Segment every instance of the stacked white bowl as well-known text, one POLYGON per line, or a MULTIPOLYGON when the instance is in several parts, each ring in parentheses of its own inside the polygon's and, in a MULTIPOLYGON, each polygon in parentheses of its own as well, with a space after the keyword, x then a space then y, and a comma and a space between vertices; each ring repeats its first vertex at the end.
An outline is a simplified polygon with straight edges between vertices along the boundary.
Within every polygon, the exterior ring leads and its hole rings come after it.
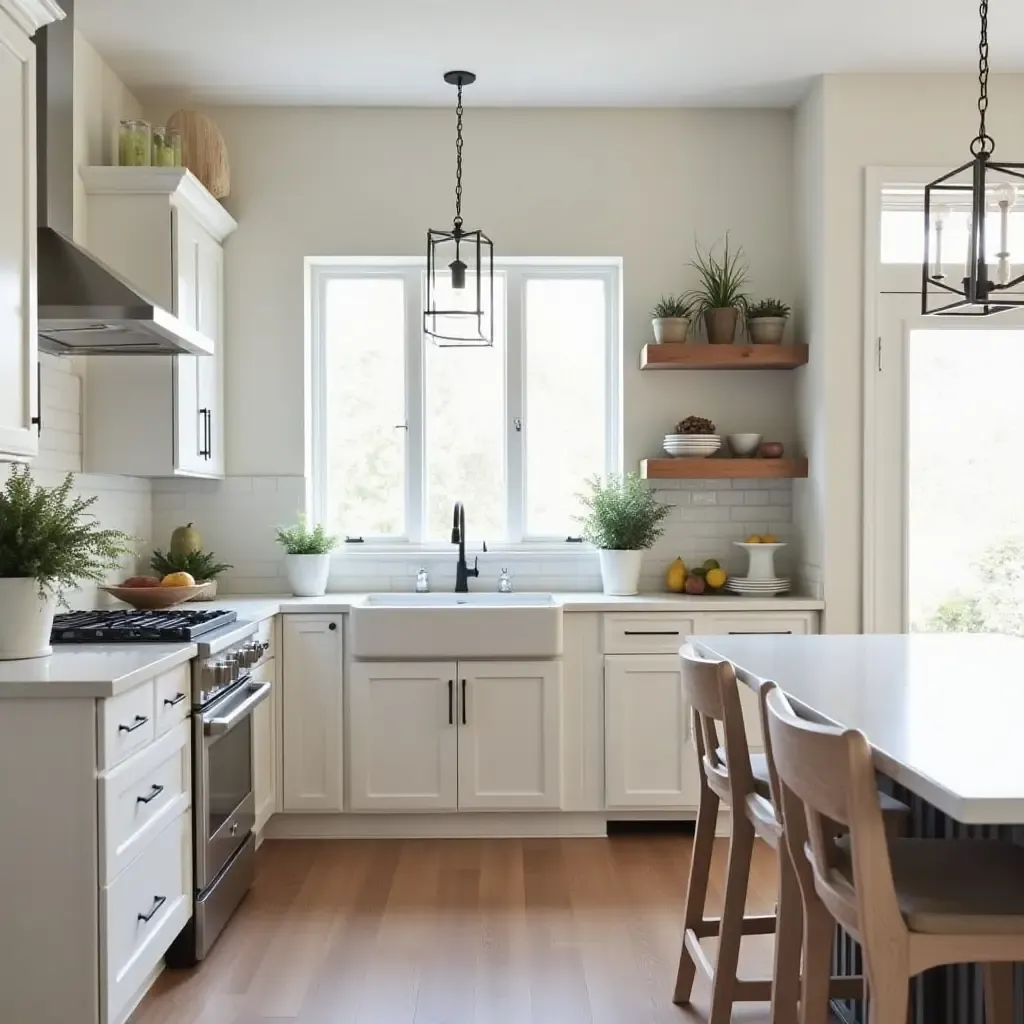
POLYGON ((732 542, 737 546, 745 550, 749 557, 749 569, 746 577, 731 577, 727 580, 725 588, 728 592, 750 596, 771 596, 788 592, 792 583, 788 577, 776 577, 774 567, 774 555, 776 551, 786 546, 785 543, 760 543, 732 542))
POLYGON ((669 456, 676 457, 707 457, 716 453, 721 447, 721 439, 719 435, 713 434, 667 434, 664 440, 664 449, 669 456))

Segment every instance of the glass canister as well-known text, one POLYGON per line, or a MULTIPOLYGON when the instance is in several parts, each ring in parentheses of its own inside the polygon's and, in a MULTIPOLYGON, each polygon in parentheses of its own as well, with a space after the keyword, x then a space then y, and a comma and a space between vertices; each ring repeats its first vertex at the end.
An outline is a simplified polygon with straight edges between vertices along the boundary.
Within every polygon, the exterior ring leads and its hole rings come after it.
POLYGON ((182 149, 182 138, 180 132, 174 128, 167 128, 167 134, 172 146, 174 162, 173 166, 180 167, 183 165, 182 149))
POLYGON ((181 152, 181 142, 180 135, 176 130, 162 126, 154 126, 152 133, 152 166, 173 167, 180 166, 181 152))
POLYGON ((121 120, 119 134, 118 161, 120 166, 151 166, 151 128, 148 122, 141 120, 121 120))

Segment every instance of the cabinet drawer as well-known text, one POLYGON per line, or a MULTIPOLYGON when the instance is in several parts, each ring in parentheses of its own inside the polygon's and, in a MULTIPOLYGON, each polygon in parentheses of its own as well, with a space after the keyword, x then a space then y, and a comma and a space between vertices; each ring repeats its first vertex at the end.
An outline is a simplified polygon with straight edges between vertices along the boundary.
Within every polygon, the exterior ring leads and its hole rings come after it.
POLYGON ((727 614, 715 615, 702 615, 699 620, 698 633, 708 635, 745 634, 808 634, 816 632, 816 614, 812 612, 731 612, 727 614))
POLYGON ((98 766, 100 770, 108 769, 124 760, 132 753, 151 742, 155 736, 154 713, 154 682, 151 680, 117 696, 100 702, 98 718, 98 766))
POLYGON ((191 841, 190 815, 186 810, 149 844, 139 857, 120 874, 112 885, 100 891, 100 947, 102 990, 101 996, 102 1020, 111 1021, 120 1019, 123 1010, 158 963, 191 914, 191 841))
POLYGON ((190 666, 186 664, 158 677, 155 681, 155 732, 158 737, 173 728, 188 717, 190 706, 190 666))
POLYGON ((603 615, 603 650, 605 654, 643 654, 676 653, 687 637, 694 633, 694 616, 671 613, 615 613, 603 615))
POLYGON ((101 884, 110 884, 158 833, 190 806, 191 798, 190 775, 190 730, 187 722, 180 722, 176 728, 99 779, 98 792, 101 884))

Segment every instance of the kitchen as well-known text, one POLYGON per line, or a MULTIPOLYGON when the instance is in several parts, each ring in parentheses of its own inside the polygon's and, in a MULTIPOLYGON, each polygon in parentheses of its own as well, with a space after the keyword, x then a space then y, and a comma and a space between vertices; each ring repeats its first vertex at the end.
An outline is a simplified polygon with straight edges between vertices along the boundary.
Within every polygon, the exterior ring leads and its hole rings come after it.
MULTIPOLYGON (((223 943, 260 895, 259 856, 279 865, 304 838, 601 837, 634 821, 667 825, 696 817, 699 769, 689 740, 677 653, 682 639, 736 632, 866 633, 861 434, 861 168, 957 161, 975 99, 966 76, 932 75, 927 82, 946 113, 933 113, 911 75, 825 75, 800 100, 766 107, 499 99, 486 92, 488 74, 465 90, 466 219, 494 237, 507 318, 571 276, 594 327, 586 336, 536 300, 536 321, 567 340, 547 365, 527 330, 510 327, 461 389, 431 345, 419 359, 423 229, 450 216, 455 149, 454 91, 432 72, 429 106, 394 85, 393 99, 336 100, 328 106, 299 91, 290 102, 252 90, 247 98, 206 81, 207 103, 230 154, 230 192, 221 203, 192 176, 174 168, 113 167, 119 121, 144 119, 162 125, 187 100, 181 82, 162 81, 111 30, 124 6, 78 0, 70 60, 73 119, 50 118, 38 133, 48 173, 41 191, 70 227, 62 230, 174 318, 214 341, 212 357, 42 354, 19 312, 19 370, 0 385, 0 450, 30 462, 37 483, 56 487, 69 471, 104 526, 137 539, 103 586, 148 573, 153 549, 165 549, 174 530, 192 522, 222 563, 217 601, 183 606, 236 618, 210 633, 159 638, 175 649, 144 669, 106 644, 3 664, 8 751, 23 778, 28 762, 48 766, 54 748, 24 750, 15 738, 66 735, 62 772, 40 771, 51 791, 32 794, 32 808, 52 798, 76 816, 75 840, 48 876, 64 878, 79 932, 68 927, 66 985, 45 987, 27 959, 9 958, 10 1019, 127 1020, 217 871, 198 872, 201 734, 193 729, 211 708, 205 676, 227 671, 251 705, 251 806, 222 824, 252 835, 257 886, 227 923, 223 943), (596 551, 561 542, 529 543, 531 519, 577 512, 559 460, 584 449, 597 471, 687 462, 657 457, 665 433, 690 416, 710 419, 727 449, 727 434, 755 430, 784 446, 787 476, 655 477, 654 496, 673 508, 640 568, 640 597, 605 595, 596 551), (744 248, 756 297, 779 295, 794 311, 782 351, 807 343, 806 365, 741 371, 654 372, 648 312, 660 296, 694 284, 686 263, 727 233, 744 248), (781 576, 793 578, 789 596, 666 594, 665 572, 678 556, 691 576, 718 560, 730 578, 742 578, 748 553, 734 544, 771 535, 781 576), (305 512, 340 535, 324 597, 281 597, 293 588, 274 530, 305 512), (116 947, 102 916, 161 836, 179 893, 132 891, 132 945, 116 947), (457 585, 452 505, 464 500, 469 607, 402 603, 424 569, 432 600, 457 585), (164 785, 152 802, 133 808, 131 821, 151 821, 106 855, 104 827, 111 827, 101 794, 131 777, 131 802, 164 785), (582 386, 570 392, 503 388, 486 359, 521 354, 557 381, 573 374, 582 386), (544 409, 569 408, 551 431, 587 417, 602 425, 543 463, 544 409), (536 455, 538 492, 511 493, 503 477, 536 455), (331 338, 384 337, 342 364, 331 338), (424 439, 448 429, 456 468, 424 439), (503 571, 513 597, 538 603, 495 608, 503 571), (387 434, 382 448, 324 442, 387 434), (391 482, 385 495, 352 484, 374 474, 391 482), (393 297, 359 283, 383 272, 393 284, 393 297), (415 479, 433 481, 420 505, 407 503, 415 479), (492 407, 526 422, 526 431, 488 417, 492 407), (381 400, 359 404, 344 374, 381 400), (49 682, 51 700, 24 697, 26 689, 49 682), (312 297, 323 296, 325 322, 317 330, 312 297), (420 543, 373 542, 387 530, 420 543), (176 768, 177 788, 151 772, 176 768)), ((38 254, 40 307, 69 304, 48 296, 46 252, 32 253, 36 147, 24 146, 22 172, 6 188, 5 222, 27 225, 9 256, 28 294, 38 254)), ((58 14, 52 3, 14 4, 11 51, 31 65, 31 31, 58 14)), ((1006 117, 1024 89, 1020 75, 1001 76, 990 124, 1011 153, 1020 127, 1006 117)), ((68 594, 74 610, 124 608, 90 586, 68 594)), ((687 846, 676 846, 678 885, 665 889, 665 912, 679 918, 687 846)), ((63 846, 62 838, 4 850, 12 864, 40 864, 40 849, 63 846)), ((764 747, 755 695, 743 693, 750 749, 764 747)), ((303 1020, 302 993, 278 993, 272 1014, 303 1020)), ((18 105, 7 111, 24 125, 35 77, 23 70, 18 105)), ((659 1006, 670 1006, 670 982, 650 989, 659 1006)), ((156 39, 171 25, 131 22, 156 39)), ((54 945, 52 927, 40 924, 39 941, 54 945)), ((223 1013, 256 1011, 242 998, 223 1013)))

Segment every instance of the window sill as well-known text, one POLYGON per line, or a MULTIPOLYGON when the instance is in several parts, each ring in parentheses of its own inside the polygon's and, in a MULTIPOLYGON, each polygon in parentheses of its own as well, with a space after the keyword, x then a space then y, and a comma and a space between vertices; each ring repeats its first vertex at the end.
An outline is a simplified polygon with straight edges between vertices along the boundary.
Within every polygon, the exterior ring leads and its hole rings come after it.
MULTIPOLYGON (((457 557, 457 544, 413 544, 367 541, 360 543, 340 545, 332 554, 336 560, 356 560, 371 558, 378 561, 387 559, 404 560, 421 557, 457 557)), ((466 547, 466 558, 492 555, 512 558, 593 558, 597 553, 597 548, 587 543, 552 542, 548 543, 539 542, 516 544, 488 544, 485 552, 481 542, 471 540, 466 547)))

